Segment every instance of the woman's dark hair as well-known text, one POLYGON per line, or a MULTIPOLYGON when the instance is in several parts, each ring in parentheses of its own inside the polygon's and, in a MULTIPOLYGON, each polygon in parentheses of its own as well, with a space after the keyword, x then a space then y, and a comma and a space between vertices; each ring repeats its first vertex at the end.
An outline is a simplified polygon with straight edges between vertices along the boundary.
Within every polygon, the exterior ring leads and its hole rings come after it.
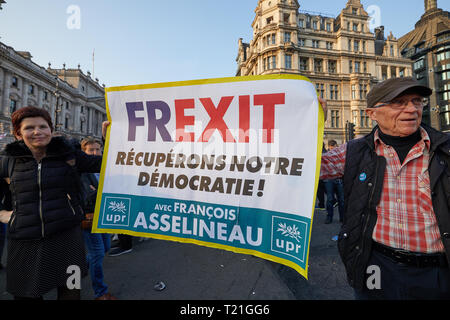
POLYGON ((53 133, 53 126, 50 114, 44 109, 32 106, 28 106, 19 109, 12 113, 11 118, 13 129, 14 136, 20 136, 20 129, 22 120, 26 118, 35 117, 42 117, 48 124, 53 133))

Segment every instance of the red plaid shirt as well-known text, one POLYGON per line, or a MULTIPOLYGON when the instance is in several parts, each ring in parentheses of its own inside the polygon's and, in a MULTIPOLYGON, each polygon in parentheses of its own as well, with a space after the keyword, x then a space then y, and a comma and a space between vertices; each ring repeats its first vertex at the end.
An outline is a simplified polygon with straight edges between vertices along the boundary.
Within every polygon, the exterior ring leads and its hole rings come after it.
MULTIPOLYGON (((438 252, 445 252, 432 204, 428 167, 429 161, 430 139, 425 130, 421 128, 422 139, 410 150, 402 165, 393 147, 387 145, 380 139, 377 130, 374 137, 376 154, 386 159, 386 168, 381 199, 377 207, 378 218, 372 236, 375 241, 390 247, 415 252, 429 253, 438 252)), ((331 179, 343 176, 346 156, 346 143, 322 155, 321 174, 320 179, 331 179)))

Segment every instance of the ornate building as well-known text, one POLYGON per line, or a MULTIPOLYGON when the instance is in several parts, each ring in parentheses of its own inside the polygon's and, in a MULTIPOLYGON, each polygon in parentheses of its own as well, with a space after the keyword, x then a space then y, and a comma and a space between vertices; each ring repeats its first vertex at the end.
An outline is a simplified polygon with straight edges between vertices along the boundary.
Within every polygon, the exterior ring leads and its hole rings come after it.
POLYGON ((325 126, 325 141, 333 139, 341 143, 345 141, 345 133, 346 121, 355 124, 356 137, 369 133, 374 125, 365 113, 367 93, 373 85, 383 79, 412 75, 412 62, 400 55, 397 39, 390 33, 386 39, 383 27, 377 28, 373 34, 369 28, 370 17, 359 0, 349 0, 339 15, 335 17, 299 11, 300 6, 298 0, 259 0, 255 11, 256 15, 252 23, 253 37, 250 43, 245 43, 240 38, 237 59, 238 68, 235 75, 239 76, 281 73, 300 74, 309 78, 315 85, 319 95, 327 99, 329 112, 325 126))
POLYGON ((434 89, 434 92, 430 100, 430 104, 431 110, 423 116, 436 128, 440 130, 450 132, 450 12, 437 8, 437 0, 425 0, 425 12, 415 26, 414 30, 399 38, 399 47, 403 56, 413 61, 413 72, 415 77, 422 83, 434 89))
POLYGON ((85 75, 80 69, 79 65, 77 69, 66 69, 65 65, 60 69, 51 68, 50 62, 47 69, 38 65, 31 60, 32 56, 29 52, 18 51, 0 42, 0 138, 0 148, 12 141, 10 117, 11 113, 24 106, 31 105, 46 109, 52 116, 54 124, 57 130, 67 135, 78 139, 87 136, 101 137, 101 123, 106 117, 106 112, 104 98, 104 87, 99 84, 97 79, 93 80, 88 71, 85 75))

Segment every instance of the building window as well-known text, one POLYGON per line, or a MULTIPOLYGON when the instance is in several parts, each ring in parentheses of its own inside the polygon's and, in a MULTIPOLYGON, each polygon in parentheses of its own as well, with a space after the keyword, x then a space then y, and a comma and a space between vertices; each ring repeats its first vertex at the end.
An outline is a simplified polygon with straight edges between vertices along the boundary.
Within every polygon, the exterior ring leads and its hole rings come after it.
POLYGON ((448 105, 442 106, 440 108, 440 115, 441 129, 444 130, 450 130, 450 105, 446 104, 448 105))
POLYGON ((299 38, 298 41, 299 41, 299 45, 300 47, 304 47, 305 45, 305 39, 301 38, 299 38))
POLYGON ((270 56, 268 59, 268 69, 276 69, 276 56, 270 56))
POLYGON ((360 41, 356 40, 354 42, 354 50, 355 52, 359 52, 359 42, 360 41))
POLYGON ((352 100, 356 100, 357 98, 357 85, 353 84, 351 87, 352 91, 352 100))
POLYGON ((353 15, 357 15, 357 13, 358 13, 356 8, 352 8, 352 13, 353 15))
POLYGON ((292 69, 292 55, 290 55, 286 54, 285 57, 285 68, 288 69, 292 69))
POLYGON ((397 77, 397 68, 395 67, 391 67, 391 78, 396 77, 397 77))
POLYGON ((313 21, 313 29, 316 30, 318 29, 318 22, 317 21, 313 21))
POLYGON ((64 128, 67 130, 69 127, 69 118, 67 117, 66 116, 65 121, 64 128))
POLYGON ((360 127, 365 128, 370 128, 370 119, 366 112, 364 110, 360 110, 360 127))
POLYGON ((12 77, 11 82, 11 86, 12 86, 17 88, 18 86, 18 78, 16 77, 12 77))
POLYGON ((312 40, 312 47, 315 48, 319 48, 319 41, 317 40, 312 40))
POLYGON ((44 101, 48 101, 48 91, 44 91, 43 99, 44 101))
POLYGON ((291 33, 289 32, 285 32, 284 35, 284 41, 285 43, 290 42, 291 42, 291 33))
POLYGON ((276 44, 276 35, 274 34, 271 35, 272 43, 272 44, 276 44))
POLYGON ((340 128, 340 112, 337 110, 331 110, 331 127, 334 128, 340 128))
POLYGON ((321 84, 317 83, 316 86, 317 92, 321 98, 324 98, 325 96, 325 89, 324 84, 321 84))
POLYGON ((331 32, 331 23, 326 23, 326 31, 331 32))
POLYGON ((442 72, 441 75, 441 80, 449 80, 450 78, 450 71, 446 71, 448 72, 442 72))
POLYGON ((339 96, 338 85, 330 85, 330 93, 329 91, 330 100, 339 100, 339 96))
POLYGON ((390 56, 394 56, 394 46, 392 45, 390 45, 390 56))
POLYGON ((326 47, 328 50, 332 50, 333 48, 333 43, 331 42, 326 42, 326 47))
POLYGON ((333 60, 328 60, 328 72, 333 74, 337 73, 337 61, 333 60))
POLYGON ((15 111, 17 110, 17 101, 12 99, 11 98, 10 105, 10 114, 11 114, 15 111))
POLYGON ((357 23, 353 23, 353 31, 356 31, 354 32, 358 31, 358 24, 357 23))
POLYGON ((418 60, 414 63, 414 70, 424 69, 423 68, 425 67, 424 63, 424 59, 422 58, 418 60))
POLYGON ((65 103, 65 107, 67 111, 70 107, 70 104, 67 100, 65 103))
POLYGON ((349 60, 349 72, 350 74, 353 73, 353 61, 351 60, 349 60))
POLYGON ((323 72, 323 59, 314 59, 314 71, 317 72, 323 72))
POLYGON ((35 89, 34 85, 29 85, 28 88, 28 93, 32 95, 34 95, 35 91, 35 89))
POLYGON ((367 62, 363 62, 363 72, 366 73, 367 73, 367 62))
POLYGON ((283 19, 284 17, 284 22, 285 24, 289 24, 289 22, 290 14, 286 13, 285 12, 283 19))
POLYGON ((273 16, 269 17, 266 19, 266 24, 268 25, 272 23, 273 21, 273 16))
POLYGON ((353 110, 352 113, 352 118, 353 122, 352 120, 353 124, 355 124, 355 126, 358 122, 358 117, 359 115, 357 110, 353 110))
POLYGON ((447 51, 437 53, 436 58, 437 62, 450 59, 450 46, 447 46, 443 49, 449 50, 447 51))
POLYGON ((348 40, 348 51, 351 51, 352 45, 352 40, 348 40))
POLYGON ((366 99, 367 95, 367 85, 365 84, 361 84, 359 85, 360 91, 360 100, 366 99))
POLYGON ((355 65, 354 72, 356 73, 360 73, 360 63, 359 61, 355 61, 355 65))
POLYGON ((438 43, 441 42, 445 41, 450 39, 450 33, 446 34, 443 35, 439 36, 438 35, 437 41, 438 43))
POLYGON ((362 52, 365 53, 366 51, 366 41, 362 41, 362 52))
POLYGON ((300 71, 308 71, 308 60, 309 60, 308 58, 304 58, 300 57, 299 60, 299 67, 300 71))
POLYGON ((304 19, 300 19, 299 22, 299 26, 300 28, 304 28, 305 24, 304 23, 304 19))

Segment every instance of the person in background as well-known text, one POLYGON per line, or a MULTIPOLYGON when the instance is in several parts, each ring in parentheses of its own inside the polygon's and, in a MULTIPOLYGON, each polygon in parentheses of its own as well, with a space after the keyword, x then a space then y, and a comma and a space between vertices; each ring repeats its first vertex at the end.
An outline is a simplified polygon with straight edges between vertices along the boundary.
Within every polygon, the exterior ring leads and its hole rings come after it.
MULTIPOLYGON (((0 213, 0 221, 8 224, 8 230, 6 289, 16 300, 43 299, 43 295, 57 287, 57 300, 80 300, 81 292, 77 284, 81 279, 76 280, 87 273, 85 252, 82 231, 80 225, 84 215, 81 205, 79 184, 73 182, 79 180, 79 172, 100 172, 102 157, 88 155, 76 149, 62 137, 52 137, 53 127, 51 117, 45 109, 30 106, 17 109, 11 116, 12 127, 16 141, 8 144, 0 154, 0 178, 9 178, 13 211, 2 206, 0 213), (74 277, 72 285, 68 285, 69 277, 74 277)), ((102 133, 105 137, 108 121, 102 124, 102 133)))
MULTIPOLYGON (((334 209, 336 203, 338 205, 339 217, 340 217, 339 221, 343 223, 344 201, 344 195, 343 184, 342 179, 339 178, 335 179, 330 179, 324 180, 324 183, 327 197, 326 206, 327 212, 327 216, 325 220, 325 224, 329 224, 333 222, 334 209), (335 199, 335 195, 337 196, 335 199)), ((332 150, 338 146, 336 140, 328 140, 328 151, 332 150)))
MULTIPOLYGON (((318 201, 318 203, 315 208, 317 209, 324 210, 325 208, 325 185, 323 180, 321 179, 319 179, 318 187, 316 197, 318 201)), ((323 143, 322 153, 328 152, 327 151, 325 147, 325 143, 323 143)))
MULTIPOLYGON (((367 136, 353 140, 322 155, 321 178, 328 179, 343 177, 345 198, 344 221, 338 239, 338 249, 346 270, 349 283, 355 290, 355 298, 360 299, 450 299, 450 146, 450 135, 436 130, 421 123, 423 111, 432 92, 430 88, 420 85, 413 77, 388 79, 374 86, 367 96, 367 115, 378 124, 367 136)), ((326 101, 322 105, 326 115, 326 101)))
MULTIPOLYGON (((98 173, 84 173, 80 175, 81 184, 83 209, 87 219, 83 223, 83 234, 87 250, 87 258, 92 285, 95 296, 95 300, 118 300, 108 292, 108 286, 104 283, 103 262, 106 253, 109 251, 111 243, 111 236, 108 234, 91 233, 93 215, 95 208, 99 178, 98 173)), ((102 154, 101 149, 101 142, 93 138, 86 138, 81 141, 81 150, 87 154, 99 156, 102 154)))

